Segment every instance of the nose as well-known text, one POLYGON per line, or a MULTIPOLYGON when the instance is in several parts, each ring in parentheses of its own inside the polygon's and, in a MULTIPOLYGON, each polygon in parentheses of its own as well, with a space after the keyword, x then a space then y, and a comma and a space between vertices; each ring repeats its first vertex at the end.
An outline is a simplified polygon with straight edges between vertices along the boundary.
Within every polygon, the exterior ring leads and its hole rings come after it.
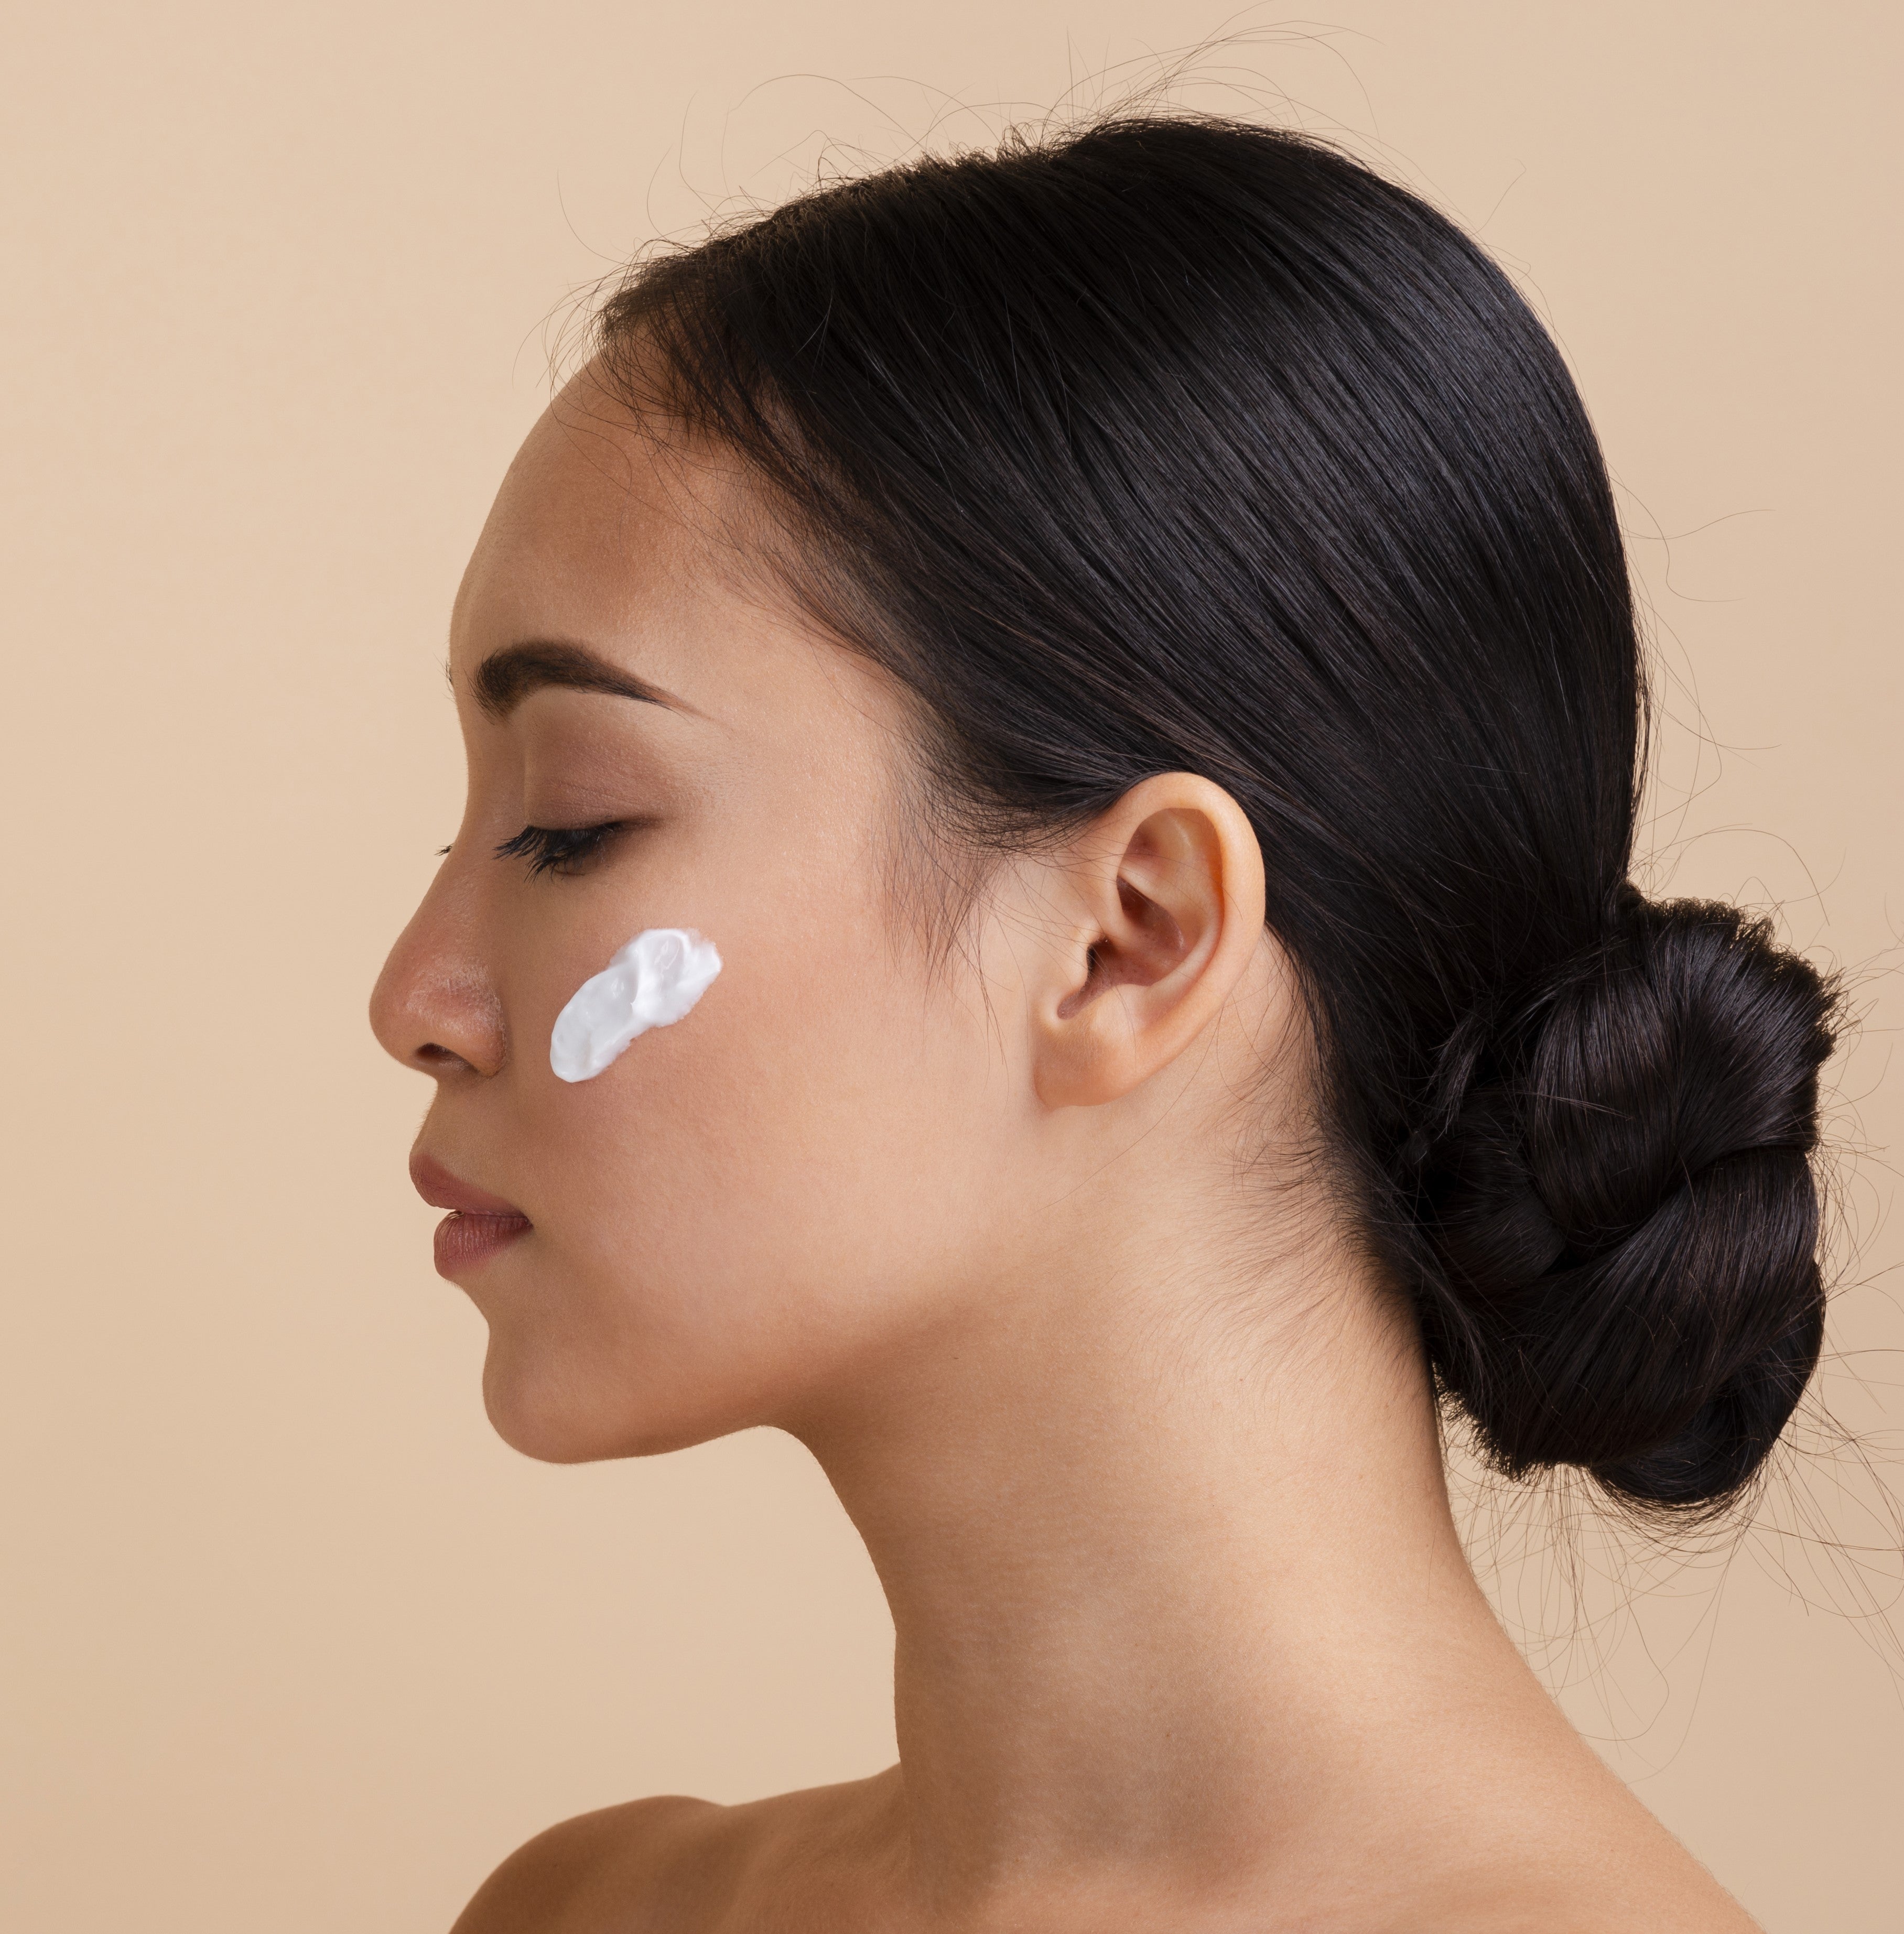
POLYGON ((499 1071, 507 1059, 507 1038, 501 1002, 478 945, 479 911, 470 895, 458 893, 447 871, 436 881, 390 951, 373 990, 370 1005, 371 1026, 381 1047, 402 1065, 438 1077, 464 1073, 490 1076, 499 1071))

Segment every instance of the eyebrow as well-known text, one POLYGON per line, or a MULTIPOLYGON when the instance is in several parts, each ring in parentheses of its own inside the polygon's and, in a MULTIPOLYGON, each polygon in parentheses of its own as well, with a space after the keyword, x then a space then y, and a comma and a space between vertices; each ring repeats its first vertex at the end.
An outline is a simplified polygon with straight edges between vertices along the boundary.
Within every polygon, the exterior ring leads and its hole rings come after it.
POLYGON ((525 698, 537 690, 553 686, 615 696, 685 712, 691 709, 673 695, 621 668, 582 645, 558 641, 529 641, 500 648, 483 660, 473 677, 472 690, 481 709, 494 719, 502 720, 525 698))

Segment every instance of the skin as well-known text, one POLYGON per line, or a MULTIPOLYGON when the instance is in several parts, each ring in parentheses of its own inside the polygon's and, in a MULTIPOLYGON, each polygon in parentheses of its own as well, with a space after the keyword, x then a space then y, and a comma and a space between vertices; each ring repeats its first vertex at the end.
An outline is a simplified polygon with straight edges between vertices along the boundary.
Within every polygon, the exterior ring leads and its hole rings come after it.
POLYGON ((745 477, 671 426, 632 420, 584 374, 532 433, 505 482, 456 601, 450 661, 471 782, 456 842, 379 979, 372 1013, 382 1044, 436 1083, 419 1149, 532 1219, 528 1234, 455 1275, 490 1325, 484 1398, 499 1433, 529 1455, 562 1462, 656 1454, 763 1423, 792 1432, 819 1460, 868 1544, 894 1613, 899 1765, 866 1781, 729 1809, 678 1798, 638 1802, 558 1826, 506 1860, 456 1923, 456 1934, 1007 1930, 1745 1930, 1752 1924, 1574 1735, 1505 1637, 1474 1582, 1451 1515, 1420 1341, 1402 1300, 1353 1241, 1315 1155, 1310 1032, 1285 956, 1263 924, 1263 856, 1234 801, 1195 775, 1155 776, 1059 846, 992 860, 946 947, 921 923, 938 860, 916 835, 917 743, 905 695, 773 590, 745 477), (725 969, 686 1020, 644 1036, 595 1080, 565 1085, 548 1067, 549 1029, 568 996, 634 932, 691 925, 718 941, 725 969), (545 685, 486 708, 476 680, 486 660, 532 640, 583 649, 670 702, 545 685), (493 849, 523 828, 636 821, 570 876, 540 876, 493 849))

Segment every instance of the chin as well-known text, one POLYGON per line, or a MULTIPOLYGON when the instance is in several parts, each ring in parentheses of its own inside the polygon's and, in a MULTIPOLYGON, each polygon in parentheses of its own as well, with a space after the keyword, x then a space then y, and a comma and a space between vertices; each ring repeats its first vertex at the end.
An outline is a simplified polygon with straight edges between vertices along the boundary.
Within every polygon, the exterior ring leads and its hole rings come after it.
POLYGON ((500 1344, 493 1333, 483 1374, 484 1408, 493 1428, 508 1446, 532 1460, 555 1464, 574 1464, 660 1454, 687 1447, 746 1426, 744 1421, 679 1414, 645 1414, 633 1391, 619 1387, 590 1388, 602 1379, 598 1364, 578 1372, 574 1366, 553 1361, 525 1361, 521 1354, 500 1344))

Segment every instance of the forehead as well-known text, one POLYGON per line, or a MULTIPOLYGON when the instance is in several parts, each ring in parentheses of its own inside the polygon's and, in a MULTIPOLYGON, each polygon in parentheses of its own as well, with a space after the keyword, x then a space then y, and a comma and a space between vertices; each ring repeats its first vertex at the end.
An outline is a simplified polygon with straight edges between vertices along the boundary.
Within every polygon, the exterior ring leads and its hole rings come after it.
MULTIPOLYGON (((511 646, 547 642, 580 646, 684 703, 708 747, 752 762, 762 777, 788 764, 893 771, 896 759, 909 767, 915 749, 914 710, 892 677, 824 631, 800 611, 769 565, 761 503, 740 460, 706 438, 690 439, 665 420, 636 417, 586 372, 559 395, 530 433, 505 477, 459 592, 452 626, 450 673, 459 695, 470 695, 475 669, 492 653, 511 646)), ((581 700, 619 718, 627 700, 581 700)))
POLYGON ((585 372, 564 389, 531 431, 507 473, 465 575, 453 619, 452 660, 462 670, 502 644, 536 637, 569 637, 606 649, 618 637, 663 637, 713 604, 760 602, 760 586, 743 586, 741 526, 749 496, 736 465, 703 442, 695 447, 666 422, 637 419, 585 372))

